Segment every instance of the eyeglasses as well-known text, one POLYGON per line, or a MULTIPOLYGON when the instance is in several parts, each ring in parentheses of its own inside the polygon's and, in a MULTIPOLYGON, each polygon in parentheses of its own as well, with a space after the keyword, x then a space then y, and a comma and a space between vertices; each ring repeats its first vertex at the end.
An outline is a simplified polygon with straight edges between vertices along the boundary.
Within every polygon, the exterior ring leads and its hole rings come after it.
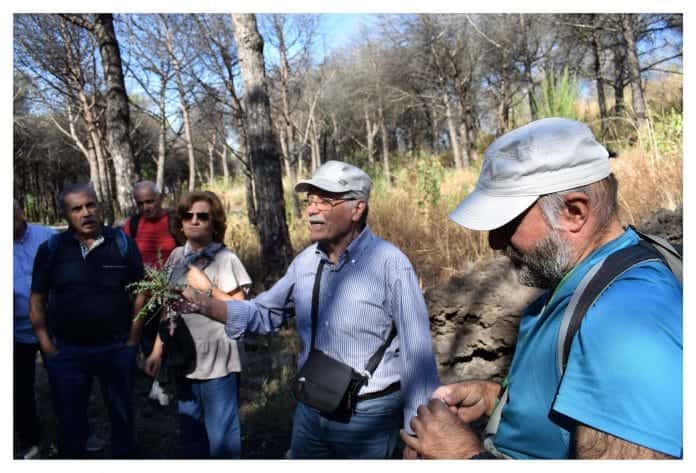
POLYGON ((136 199, 136 205, 139 207, 146 205, 152 205, 155 201, 155 199, 146 199, 148 200, 138 201, 136 199))
POLYGON ((346 201, 353 200, 357 200, 353 198, 343 199, 334 199, 326 197, 319 197, 315 196, 312 198, 309 197, 302 202, 306 208, 307 208, 314 204, 319 211, 326 212, 330 210, 334 207, 346 201))
POLYGON ((210 213, 206 212, 192 212, 188 211, 190 212, 184 212, 182 215, 184 221, 188 221, 193 219, 195 215, 199 221, 207 222, 210 218, 210 213))

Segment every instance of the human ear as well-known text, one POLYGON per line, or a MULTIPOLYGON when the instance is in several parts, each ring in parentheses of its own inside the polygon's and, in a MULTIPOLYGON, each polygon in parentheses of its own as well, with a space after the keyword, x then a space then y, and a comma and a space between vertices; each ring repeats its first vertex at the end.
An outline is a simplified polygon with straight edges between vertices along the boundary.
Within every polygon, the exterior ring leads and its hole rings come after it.
POLYGON ((589 199, 586 194, 579 192, 572 192, 564 195, 564 199, 565 205, 560 213, 559 218, 561 226, 567 231, 572 233, 576 233, 582 230, 587 223, 591 210, 589 199))
POLYGON ((361 221, 360 220, 365 210, 366 206, 366 202, 362 200, 358 200, 353 207, 352 212, 351 220, 355 222, 361 221))

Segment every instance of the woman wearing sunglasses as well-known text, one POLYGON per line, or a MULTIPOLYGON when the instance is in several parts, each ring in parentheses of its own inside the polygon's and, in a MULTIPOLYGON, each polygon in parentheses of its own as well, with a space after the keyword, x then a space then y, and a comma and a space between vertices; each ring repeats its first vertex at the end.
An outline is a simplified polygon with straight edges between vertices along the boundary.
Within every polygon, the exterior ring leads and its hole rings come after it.
MULTIPOLYGON (((196 368, 177 384, 177 405, 180 419, 181 441, 181 453, 184 458, 239 458, 241 449, 238 407, 239 375, 241 367, 237 342, 226 336, 224 324, 197 313, 184 313, 183 318, 193 338, 196 351, 196 368)), ((186 273, 190 264, 203 270, 213 284, 210 295, 221 300, 244 299, 244 287, 251 284, 250 278, 238 257, 223 244, 226 226, 226 217, 220 200, 214 193, 206 191, 188 193, 182 196, 178 205, 175 221, 186 239, 185 244, 173 250, 166 263, 170 271, 171 285, 183 286, 186 281, 186 273)), ((156 375, 162 363, 162 343, 158 336, 153 352, 146 362, 146 370, 156 375)))

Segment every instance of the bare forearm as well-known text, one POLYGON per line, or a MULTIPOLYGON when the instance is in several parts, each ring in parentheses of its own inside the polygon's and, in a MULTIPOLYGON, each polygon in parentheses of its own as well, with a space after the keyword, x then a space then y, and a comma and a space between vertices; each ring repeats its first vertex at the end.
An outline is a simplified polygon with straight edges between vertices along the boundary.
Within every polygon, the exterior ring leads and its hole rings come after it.
POLYGON ((159 334, 158 332, 154 343, 153 346, 152 354, 153 354, 157 356, 161 356, 163 352, 163 343, 159 334))
POLYGON ((135 345, 140 342, 140 338, 145 321, 144 319, 136 317, 137 315, 145 304, 145 297, 143 294, 139 294, 136 298, 133 304, 132 313, 132 322, 128 342, 128 344, 135 345))
POLYGON ((576 430, 575 435, 575 456, 579 459, 671 459, 672 457, 621 439, 584 425, 579 425, 576 430))
POLYGON ((51 352, 56 351, 56 349, 47 330, 45 321, 46 319, 44 310, 46 298, 44 294, 33 293, 30 298, 30 320, 34 331, 38 340, 39 346, 42 352, 51 352))

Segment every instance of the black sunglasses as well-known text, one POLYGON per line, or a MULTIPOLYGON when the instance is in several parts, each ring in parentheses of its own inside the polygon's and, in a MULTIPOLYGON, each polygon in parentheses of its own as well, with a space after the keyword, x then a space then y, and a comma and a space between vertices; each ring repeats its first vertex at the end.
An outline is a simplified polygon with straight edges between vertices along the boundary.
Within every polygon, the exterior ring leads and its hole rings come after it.
POLYGON ((194 216, 195 215, 199 221, 208 221, 210 218, 210 214, 207 212, 192 212, 188 211, 190 212, 184 212, 182 217, 184 221, 192 220, 194 216))

